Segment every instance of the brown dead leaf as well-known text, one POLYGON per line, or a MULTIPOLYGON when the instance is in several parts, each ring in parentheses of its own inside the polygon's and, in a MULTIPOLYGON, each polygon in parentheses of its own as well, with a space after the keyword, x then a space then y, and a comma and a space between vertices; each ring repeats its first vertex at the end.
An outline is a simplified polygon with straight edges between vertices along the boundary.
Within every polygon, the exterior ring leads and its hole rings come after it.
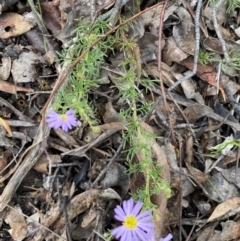
MULTIPOLYGON (((49 173, 48 169, 49 165, 49 161, 46 155, 44 154, 42 154, 35 165, 34 166, 33 168, 37 171, 41 173, 49 174, 47 173, 49 173)), ((59 155, 49 155, 49 159, 51 160, 52 164, 59 163, 63 162, 62 161, 59 155)))
POLYGON ((104 188, 102 189, 109 189, 107 188, 117 187, 117 188, 119 191, 119 195, 123 198, 126 196, 129 190, 130 182, 130 176, 127 172, 127 171, 126 167, 118 163, 113 163, 107 170, 106 174, 103 180, 101 181, 100 186, 104 188))
MULTIPOLYGON (((0 79, 5 80, 7 80, 10 74, 11 68, 11 58, 9 57, 2 57, 1 59, 2 63, 0 67, 0 79)), ((2 90, 1 87, 0 89, 2 90)))
POLYGON ((194 176, 199 183, 204 184, 209 178, 209 176, 208 175, 193 167, 189 165, 187 165, 188 170, 191 175, 194 176))
POLYGON ((8 123, 6 122, 8 121, 6 121, 0 117, 0 122, 4 127, 10 136, 12 136, 12 132, 10 127, 8 123))
POLYGON ((12 73, 13 77, 15 83, 19 83, 34 82, 36 79, 37 72, 36 71, 35 64, 41 62, 41 63, 45 63, 45 60, 40 56, 32 52, 24 52, 19 55, 19 59, 16 59, 13 61, 11 73, 12 73))
MULTIPOLYGON (((205 40, 204 38, 203 44, 204 48, 205 48, 210 51, 214 51, 215 52, 220 53, 222 54, 223 52, 221 43, 218 39, 214 38, 206 38, 205 40)), ((226 42, 226 44, 229 49, 233 49, 237 51, 239 51, 240 49, 240 45, 232 41, 225 40, 226 42)))
POLYGON ((113 103, 109 100, 107 104, 105 105, 105 109, 106 111, 104 115, 103 116, 104 123, 119 122, 121 122, 121 117, 119 113, 113 108, 112 104, 113 103))
POLYGON ((211 176, 210 175, 209 181, 204 184, 204 187, 205 189, 208 193, 208 198, 212 200, 214 200, 219 203, 225 201, 235 198, 240 196, 240 192, 238 188, 234 185, 230 183, 224 178, 221 172, 219 172, 215 174, 211 176))
MULTIPOLYGON (((226 95, 224 91, 223 86, 221 82, 218 84, 216 81, 217 73, 212 65, 202 65, 198 64, 197 68, 197 72, 196 74, 199 78, 205 82, 209 83, 208 84, 216 87, 219 88, 223 96, 224 100, 226 100, 226 95)), ((186 67, 191 70, 193 70, 193 58, 191 57, 192 58, 188 58, 178 63, 186 67)))
MULTIPOLYGON (((161 5, 154 8, 150 11, 148 11, 144 13, 140 16, 140 20, 142 21, 145 26, 150 26, 153 28, 158 29, 160 21, 160 16, 159 16, 161 12, 162 6, 163 5, 161 5)), ((174 3, 166 9, 164 16, 164 21, 174 12, 175 12, 178 7, 178 3, 174 3)))
POLYGON ((20 35, 25 33, 31 29, 34 25, 25 20, 26 19, 22 16, 16 13, 10 13, 2 13, 0 16, 0 38, 4 39, 20 35))
POLYGON ((203 117, 208 115, 208 114, 213 112, 213 111, 210 107, 203 105, 198 104, 194 104, 184 109, 183 113, 184 113, 190 123, 194 123, 195 122, 199 119, 203 117))
MULTIPOLYGON (((92 189, 87 191, 86 191, 72 198, 67 207, 67 211, 69 220, 71 220, 75 217, 89 208, 93 205, 96 200, 96 198, 100 195, 102 191, 98 189, 92 189)), ((64 216, 60 216, 61 212, 60 207, 61 206, 57 205, 56 206, 48 211, 42 223, 42 225, 39 229, 35 234, 34 240, 37 241, 43 240, 47 233, 46 227, 50 227, 51 226, 59 233, 61 229, 66 225, 65 221, 64 216)))
MULTIPOLYGON (((112 196, 113 199, 119 199, 119 197, 114 190, 111 189, 114 194, 110 196, 109 197, 110 189, 110 188, 103 191, 98 189, 92 189, 84 192, 72 198, 72 199, 68 205, 67 207, 67 211, 69 218, 69 220, 71 220, 84 211, 88 209, 93 205, 95 204, 97 198, 100 198, 102 195, 103 197, 105 192, 109 198, 110 200, 112 196)), ((61 217, 54 225, 54 229, 57 230, 61 230, 65 225, 65 221, 64 217, 61 217)))
POLYGON ((28 92, 34 92, 34 90, 30 88, 23 87, 11 84, 6 81, 2 80, 0 80, 0 90, 4 92, 6 92, 12 94, 16 94, 17 91, 28 92))
MULTIPOLYGON (((26 33, 25 34, 26 37, 30 45, 37 51, 43 54, 47 53, 46 52, 46 49, 45 49, 43 37, 40 30, 36 27, 35 27, 26 33)), ((51 43, 51 40, 50 41, 51 43)))
POLYGON ((41 2, 42 12, 42 16, 47 28, 50 30, 51 30, 52 34, 55 35, 61 30, 61 26, 60 21, 61 16, 60 11, 58 5, 55 4, 55 2, 43 2, 42 4, 41 2))
MULTIPOLYGON (((162 71, 162 75, 163 81, 167 86, 171 86, 172 85, 177 81, 171 70, 171 69, 168 65, 163 62, 161 63, 162 71)), ((158 79, 159 77, 159 73, 157 63, 157 61, 155 61, 147 64, 144 68, 144 69, 148 75, 153 76, 158 79)), ((178 86, 174 89, 177 90, 179 92, 181 92, 181 88, 178 86)))
POLYGON ((9 209, 9 210, 4 219, 6 223, 8 223, 12 230, 11 234, 15 241, 16 240, 22 240, 26 237, 27 233, 27 224, 25 219, 23 215, 22 214, 22 210, 17 206, 12 207, 14 208, 9 209))
POLYGON ((97 214, 96 211, 96 207, 94 206, 95 207, 91 207, 89 211, 83 218, 83 220, 81 224, 82 227, 86 227, 90 225, 91 222, 95 219, 97 214))
POLYGON ((233 220, 229 220, 221 224, 222 228, 222 231, 220 233, 216 233, 221 237, 216 237, 216 241, 237 240, 236 239, 240 237, 240 222, 234 222, 233 220))
POLYGON ((158 29, 160 21, 159 19, 159 15, 163 6, 161 5, 159 6, 158 6, 150 11, 148 11, 144 13, 140 16, 140 20, 142 21, 145 26, 149 25, 151 24, 154 28, 158 29))
POLYGON ((228 218, 231 216, 236 215, 234 214, 239 213, 240 209, 240 197, 236 197, 231 199, 225 201, 225 202, 220 203, 215 209, 212 214, 207 221, 207 222, 211 222, 217 219, 228 218))
POLYGON ((201 232, 200 233, 199 238, 198 236, 197 241, 201 241, 212 240, 211 238, 212 238, 215 227, 215 225, 211 225, 211 226, 206 228, 201 232))
MULTIPOLYGON (((87 226, 82 227, 81 223, 76 224, 76 227, 71 231, 71 235, 74 241, 75 240, 80 240, 84 239, 86 240, 92 235, 93 231, 96 227, 97 224, 96 223, 97 220, 95 219, 87 226)), ((63 239, 64 238, 57 240, 59 241, 65 241, 66 239, 67 238, 63 239)))
MULTIPOLYGON (((236 166, 233 166, 233 167, 225 169, 224 168, 221 172, 225 179, 239 188, 240 188, 240 178, 239 171, 240 173, 240 168, 236 168, 236 166)), ((235 158, 236 161, 237 156, 237 152, 236 155, 232 158, 235 158)))
POLYGON ((226 222, 222 222, 221 224, 222 228, 220 232, 215 230, 217 223, 216 224, 214 223, 209 227, 205 228, 200 234, 197 240, 198 241, 204 241, 208 240, 215 241, 224 241, 235 240, 239 240, 240 232, 239 225, 240 225, 239 221, 237 222, 231 221, 233 220, 227 220, 226 222))
MULTIPOLYGON (((185 95, 188 99, 194 99, 200 104, 204 104, 204 100, 201 94, 198 92, 196 82, 195 82, 190 78, 181 83, 181 86, 185 95)), ((174 76, 178 79, 182 78, 183 76, 183 75, 175 73, 174 76)))
POLYGON ((73 137, 69 134, 65 132, 60 128, 56 129, 54 131, 61 140, 68 146, 79 146, 78 144, 73 137))
POLYGON ((5 168, 9 162, 10 161, 9 158, 12 157, 12 152, 10 150, 6 150, 0 157, 0 172, 2 172, 5 168))
POLYGON ((173 30, 173 37, 178 46, 185 52, 189 54, 194 55, 195 45, 195 29, 192 18, 189 12, 183 7, 179 7, 176 12, 180 19, 180 23, 178 25, 174 25, 173 30))
POLYGON ((126 130, 128 129, 120 122, 113 122, 112 123, 108 123, 98 126, 95 127, 99 128, 102 132, 110 129, 126 130))
MULTIPOLYGON (((140 60, 139 62, 139 58, 137 59, 138 63, 137 63, 139 66, 137 68, 137 76, 140 76, 141 72, 140 70, 141 65, 139 65, 142 62, 145 63, 151 62, 157 59, 158 43, 158 37, 155 35, 151 33, 145 32, 144 36, 138 40, 138 44, 140 49, 140 60)), ((165 40, 163 39, 162 38, 161 45, 161 49, 163 48, 165 44, 165 40)), ((138 57, 134 57, 136 58, 138 57)))
POLYGON ((193 137, 191 136, 189 136, 186 141, 186 154, 185 163, 190 174, 195 177, 198 182, 201 183, 205 183, 208 179, 208 175, 195 168, 192 166, 193 154, 193 149, 194 151, 193 144, 193 137))
POLYGON ((167 64, 168 65, 169 65, 173 64, 171 63, 176 61, 176 58, 179 61, 181 61, 187 58, 189 55, 180 48, 179 47, 172 36, 166 40, 166 44, 163 50, 163 62, 167 64))

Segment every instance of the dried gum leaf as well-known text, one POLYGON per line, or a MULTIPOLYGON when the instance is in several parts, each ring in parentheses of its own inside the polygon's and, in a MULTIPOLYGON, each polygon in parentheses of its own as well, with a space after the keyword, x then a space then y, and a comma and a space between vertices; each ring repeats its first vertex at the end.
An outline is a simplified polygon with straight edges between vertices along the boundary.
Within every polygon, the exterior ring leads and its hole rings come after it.
POLYGON ((10 136, 12 136, 12 132, 10 127, 8 123, 3 119, 0 117, 0 122, 4 127, 10 136))
POLYGON ((210 222, 216 219, 223 218, 225 218, 225 216, 228 218, 233 215, 234 215, 240 211, 240 199, 239 197, 235 197, 235 198, 230 199, 219 204, 215 209, 212 214, 207 221, 208 222, 210 222))

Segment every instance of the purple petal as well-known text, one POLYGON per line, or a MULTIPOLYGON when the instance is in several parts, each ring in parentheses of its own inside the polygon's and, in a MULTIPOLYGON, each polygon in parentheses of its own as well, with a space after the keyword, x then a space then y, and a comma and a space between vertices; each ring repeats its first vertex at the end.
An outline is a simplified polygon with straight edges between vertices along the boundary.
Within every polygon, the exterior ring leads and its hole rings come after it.
POLYGON ((131 213, 126 212, 128 211, 127 203, 126 199, 125 202, 124 200, 122 205, 123 207, 123 211, 125 212, 126 216, 130 214, 131 213))
MULTIPOLYGON (((121 217, 121 219, 123 219, 124 220, 126 216, 122 208, 120 207, 122 206, 117 205, 117 206, 114 210, 114 211, 117 215, 121 217)), ((121 221, 123 220, 118 220, 121 221)))
POLYGON ((49 127, 56 129, 57 129, 62 125, 62 121, 60 120, 56 120, 58 121, 48 123, 49 127))
POLYGON ((114 215, 114 218, 119 221, 123 222, 125 218, 125 217, 117 215, 114 215))
POLYGON ((174 236, 170 233, 164 238, 160 238, 160 240, 158 241, 170 241, 173 237, 174 236))
POLYGON ((56 122, 62 119, 58 118, 48 118, 50 119, 46 119, 46 121, 47 123, 56 122))
POLYGON ((146 240, 151 241, 155 241, 155 236, 154 229, 152 229, 152 230, 148 232, 148 239, 146 240))
POLYGON ((137 232, 132 231, 132 241, 139 241, 138 237, 136 233, 137 232))
POLYGON ((56 119, 59 118, 59 115, 57 114, 52 115, 54 114, 49 114, 45 117, 48 119, 48 118, 52 119, 56 119))
POLYGON ((144 218, 148 216, 152 216, 152 212, 150 210, 146 210, 148 211, 145 211, 141 213, 138 215, 137 216, 138 219, 140 219, 144 218))
POLYGON ((147 232, 151 232, 154 228, 154 224, 152 223, 138 223, 138 227, 147 232))
POLYGON ((135 215, 139 214, 140 210, 142 209, 143 203, 139 201, 140 202, 137 202, 133 208, 132 213, 131 211, 132 215, 137 216, 135 215))
POLYGON ((77 121, 73 122, 74 121, 68 121, 68 122, 71 126, 71 128, 78 126, 78 122, 77 121))
POLYGON ((149 222, 153 221, 153 217, 151 216, 148 216, 144 217, 140 219, 139 218, 139 217, 136 218, 140 221, 138 222, 149 222))
POLYGON ((129 210, 129 211, 131 214, 134 206, 134 201, 131 197, 128 202, 129 210))
POLYGON ((138 237, 139 237, 141 241, 146 241, 148 237, 147 238, 147 233, 144 232, 144 231, 137 227, 135 230, 132 231, 135 232, 138 237))
POLYGON ((131 240, 132 241, 133 239, 133 231, 129 230, 130 231, 126 232, 125 240, 131 240))
POLYGON ((76 126, 78 122, 77 118, 73 117, 75 118, 71 118, 70 121, 70 122, 75 124, 76 126))
POLYGON ((58 118, 59 116, 59 114, 52 110, 51 111, 47 113, 47 118, 58 118))
POLYGON ((127 237, 130 232, 129 230, 125 230, 125 231, 121 236, 121 237, 120 241, 125 241, 130 240, 132 239, 127 239, 127 237))
POLYGON ((63 122, 61 127, 64 132, 68 132, 68 127, 66 123, 67 122, 63 122))
POLYGON ((153 229, 154 227, 154 223, 150 222, 140 222, 139 220, 138 224, 139 228, 141 224, 141 227, 144 231, 144 227, 153 229))
POLYGON ((57 115, 59 114, 55 111, 51 109, 47 111, 47 114, 53 114, 57 115))
POLYGON ((132 210, 134 203, 133 199, 131 198, 125 202, 126 204, 126 208, 125 206, 126 210, 125 211, 127 215, 132 214, 132 210))
POLYGON ((69 109, 66 113, 67 116, 72 116, 74 112, 74 110, 73 109, 69 109))
POLYGON ((52 123, 48 123, 48 126, 51 128, 55 128, 55 123, 54 122, 52 123))
POLYGON ((46 119, 46 123, 48 123, 48 124, 57 122, 59 119, 46 119))
POLYGON ((117 238, 121 237, 127 230, 126 229, 124 226, 122 226, 115 228, 112 230, 111 229, 111 234, 117 238))
POLYGON ((70 121, 65 121, 66 125, 67 125, 68 129, 72 129, 72 125, 68 122, 70 121))
POLYGON ((52 119, 56 118, 59 118, 59 115, 55 113, 51 113, 47 115, 47 118, 54 118, 52 119))

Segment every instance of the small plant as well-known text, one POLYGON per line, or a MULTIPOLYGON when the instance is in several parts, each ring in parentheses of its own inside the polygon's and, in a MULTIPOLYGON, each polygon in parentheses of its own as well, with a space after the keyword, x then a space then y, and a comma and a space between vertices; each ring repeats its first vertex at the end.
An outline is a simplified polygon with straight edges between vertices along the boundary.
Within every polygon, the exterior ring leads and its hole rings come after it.
POLYGON ((74 110, 74 114, 80 118, 86 124, 88 124, 94 131, 97 120, 94 107, 91 103, 89 96, 89 92, 91 88, 96 88, 102 83, 99 77, 101 64, 104 62, 107 52, 112 51, 115 43, 119 45, 124 53, 125 57, 120 66, 124 73, 117 80, 116 87, 119 92, 119 98, 126 103, 125 109, 121 111, 123 123, 127 128, 126 132, 123 136, 127 154, 127 163, 129 168, 129 172, 143 172, 146 178, 146 185, 138 190, 133 196, 135 200, 142 201, 144 210, 152 210, 156 208, 150 199, 152 194, 159 194, 160 191, 165 191, 166 197, 169 197, 171 192, 168 182, 162 178, 162 167, 158 165, 154 160, 152 152, 152 146, 157 137, 150 131, 145 130, 141 125, 140 117, 150 109, 151 104, 144 100, 138 99, 142 94, 138 87, 140 85, 146 88, 151 82, 147 79, 137 77, 136 70, 136 59, 132 50, 136 43, 119 37, 125 35, 121 32, 123 28, 118 30, 115 36, 108 36, 105 40, 98 43, 93 48, 89 49, 90 44, 103 35, 109 28, 108 24, 103 21, 99 21, 92 26, 88 23, 79 23, 80 27, 76 29, 77 42, 68 51, 68 56, 62 55, 63 61, 73 62, 83 51, 88 50, 87 54, 83 58, 70 73, 67 85, 55 97, 52 109, 47 118, 47 122, 50 127, 56 128, 60 127, 64 130, 67 131, 76 125, 76 119, 70 122, 69 109, 74 110), (133 158, 137 153, 141 153, 141 160, 134 165, 133 158))
MULTIPOLYGON (((226 69, 229 68, 229 63, 227 63, 226 59, 222 59, 220 55, 217 55, 210 52, 204 50, 200 50, 199 55, 199 63, 205 65, 209 64, 211 62, 221 63, 221 68, 224 73, 226 69)), ((240 69, 240 51, 235 49, 228 49, 227 52, 229 56, 231 61, 230 66, 231 67, 236 70, 239 71, 240 69)))
MULTIPOLYGON (((99 79, 100 67, 104 60, 106 56, 106 52, 113 49, 115 41, 112 36, 108 36, 105 41, 101 41, 97 44, 90 50, 89 50, 80 63, 78 63, 69 76, 68 82, 66 87, 59 92, 55 98, 54 102, 53 109, 61 112, 59 113, 65 113, 67 109, 71 108, 75 110, 75 114, 79 116, 83 121, 93 127, 97 122, 95 116, 95 111, 93 105, 90 103, 88 95, 91 88, 97 88, 101 83, 101 79, 99 79)), ((69 61, 73 62, 81 53, 82 51, 87 50, 93 41, 94 41, 104 34, 109 28, 105 21, 98 21, 95 25, 91 26, 91 23, 81 21, 79 25, 80 27, 75 30, 76 31, 77 41, 71 48, 68 52, 69 56, 66 58, 64 53, 61 58, 65 61, 69 61)))
POLYGON ((210 52, 206 51, 202 49, 200 49, 199 54, 199 58, 198 60, 200 64, 205 65, 209 64, 212 60, 213 54, 210 52))
POLYGON ((240 1, 238 0, 227 0, 228 6, 227 12, 228 11, 229 12, 233 11, 237 8, 240 8, 240 1))
MULTIPOLYGON (((229 55, 231 60, 231 67, 238 71, 240 70, 240 51, 235 49, 229 49, 228 52, 229 55)), ((222 63, 223 67, 222 66, 223 70, 226 65, 227 65, 226 61, 223 61, 222 63)))
MULTIPOLYGON (((130 173, 141 172, 145 174, 146 184, 135 193, 131 194, 135 200, 141 200, 144 204, 144 209, 152 210, 156 208, 150 199, 153 194, 159 194, 163 190, 165 193, 166 197, 170 197, 171 190, 167 181, 163 179, 161 175, 162 171, 162 167, 158 165, 154 160, 152 152, 152 147, 157 137, 150 131, 146 130, 142 127, 139 115, 144 114, 150 109, 150 105, 141 105, 137 107, 139 96, 142 94, 136 86, 138 80, 135 71, 131 69, 130 65, 136 65, 136 61, 134 57, 131 53, 132 44, 127 40, 128 44, 122 42, 125 59, 121 64, 124 74, 118 78, 118 82, 115 86, 119 89, 120 98, 128 104, 128 108, 121 111, 122 118, 125 126, 126 126, 128 131, 124 134, 125 146, 129 146, 126 151, 129 170, 130 173), (133 159, 136 154, 141 154, 141 160, 137 163, 133 163, 133 159)), ((140 79, 140 84, 145 85, 144 79, 140 79)))
MULTIPOLYGON (((227 4, 228 8, 227 9, 228 12, 234 11, 236 8, 240 8, 240 1, 238 0, 225 0, 227 4)), ((218 2, 220 0, 210 0, 210 2, 214 4, 218 2)))
POLYGON ((215 150, 211 153, 215 155, 220 153, 227 149, 229 150, 233 148, 235 146, 240 147, 240 139, 235 140, 231 140, 227 139, 225 140, 221 143, 211 148, 213 150, 215 150))

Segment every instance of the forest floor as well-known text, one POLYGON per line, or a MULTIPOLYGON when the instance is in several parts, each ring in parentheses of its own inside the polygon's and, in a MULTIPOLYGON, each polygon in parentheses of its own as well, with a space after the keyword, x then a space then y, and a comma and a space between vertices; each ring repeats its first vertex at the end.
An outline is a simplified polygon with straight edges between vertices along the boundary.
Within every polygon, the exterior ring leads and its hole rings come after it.
POLYGON ((238 0, 197 1, 193 0, 174 1, 116 0, 64 0, 42 1, 10 0, 0 2, 0 50, 1 54, 0 81, 0 240, 69 241, 98 240, 145 241, 235 241, 240 240, 240 177, 239 171, 240 145, 240 91, 240 4, 238 0))

